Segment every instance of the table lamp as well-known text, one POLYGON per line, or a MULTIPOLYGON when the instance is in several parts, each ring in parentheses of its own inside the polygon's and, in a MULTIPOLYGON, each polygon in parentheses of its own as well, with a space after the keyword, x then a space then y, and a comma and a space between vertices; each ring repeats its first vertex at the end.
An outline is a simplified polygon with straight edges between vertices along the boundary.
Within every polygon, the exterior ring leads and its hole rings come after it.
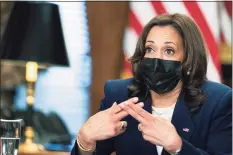
POLYGON ((25 135, 25 142, 19 145, 19 152, 28 153, 33 153, 38 152, 43 148, 38 144, 33 143, 34 131, 32 126, 33 124, 32 118, 33 114, 33 105, 35 101, 34 95, 35 93, 35 85, 37 78, 38 70, 47 68, 52 65, 63 66, 68 66, 69 64, 64 41, 62 28, 60 18, 58 7, 56 4, 45 2, 19 2, 15 2, 2 38, 0 45, 0 52, 1 66, 10 65, 25 68, 25 78, 27 89, 27 96, 26 100, 27 104, 27 111, 25 135))

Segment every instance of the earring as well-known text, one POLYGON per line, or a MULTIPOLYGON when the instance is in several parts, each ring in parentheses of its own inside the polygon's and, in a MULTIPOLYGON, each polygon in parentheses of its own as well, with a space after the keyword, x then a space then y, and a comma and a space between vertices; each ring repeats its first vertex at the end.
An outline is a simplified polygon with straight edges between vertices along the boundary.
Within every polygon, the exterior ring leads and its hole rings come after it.
POLYGON ((190 69, 187 73, 187 75, 190 75, 190 69))

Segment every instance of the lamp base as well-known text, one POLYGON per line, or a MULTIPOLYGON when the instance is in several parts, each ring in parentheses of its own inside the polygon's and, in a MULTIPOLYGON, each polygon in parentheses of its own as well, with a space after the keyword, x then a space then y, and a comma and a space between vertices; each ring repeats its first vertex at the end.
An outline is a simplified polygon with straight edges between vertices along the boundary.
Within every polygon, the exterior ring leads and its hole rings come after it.
POLYGON ((19 148, 19 152, 22 153, 35 153, 42 152, 44 149, 42 145, 34 143, 22 143, 24 144, 20 144, 19 148))
POLYGON ((33 143, 32 139, 34 136, 34 132, 32 127, 26 127, 26 131, 25 132, 26 138, 25 142, 19 145, 19 152, 22 153, 36 153, 40 152, 44 150, 44 147, 43 146, 39 144, 33 143))

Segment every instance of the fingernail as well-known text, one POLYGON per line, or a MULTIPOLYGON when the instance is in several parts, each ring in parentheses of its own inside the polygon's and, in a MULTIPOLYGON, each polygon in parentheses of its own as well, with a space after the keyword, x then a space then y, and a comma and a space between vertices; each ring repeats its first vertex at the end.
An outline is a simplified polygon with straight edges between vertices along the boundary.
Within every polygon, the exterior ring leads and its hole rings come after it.
POLYGON ((144 104, 145 103, 141 102, 137 104, 141 107, 145 106, 144 105, 144 104))
POLYGON ((133 100, 135 102, 137 102, 138 101, 138 97, 134 97, 133 100))
POLYGON ((126 101, 123 103, 127 105, 130 103, 126 101))

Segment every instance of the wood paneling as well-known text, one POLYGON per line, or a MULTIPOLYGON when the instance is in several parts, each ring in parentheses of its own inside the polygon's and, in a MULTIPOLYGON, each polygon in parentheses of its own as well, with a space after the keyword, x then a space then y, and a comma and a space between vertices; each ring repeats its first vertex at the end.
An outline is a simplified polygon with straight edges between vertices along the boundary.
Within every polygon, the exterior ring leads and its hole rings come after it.
POLYGON ((90 37, 91 50, 93 75, 92 81, 91 92, 91 112, 92 114, 97 112, 99 107, 100 100, 104 97, 104 84, 106 80, 119 78, 123 62, 123 49, 122 51, 124 30, 127 23, 128 13, 128 2, 87 2, 87 12, 90 37))

